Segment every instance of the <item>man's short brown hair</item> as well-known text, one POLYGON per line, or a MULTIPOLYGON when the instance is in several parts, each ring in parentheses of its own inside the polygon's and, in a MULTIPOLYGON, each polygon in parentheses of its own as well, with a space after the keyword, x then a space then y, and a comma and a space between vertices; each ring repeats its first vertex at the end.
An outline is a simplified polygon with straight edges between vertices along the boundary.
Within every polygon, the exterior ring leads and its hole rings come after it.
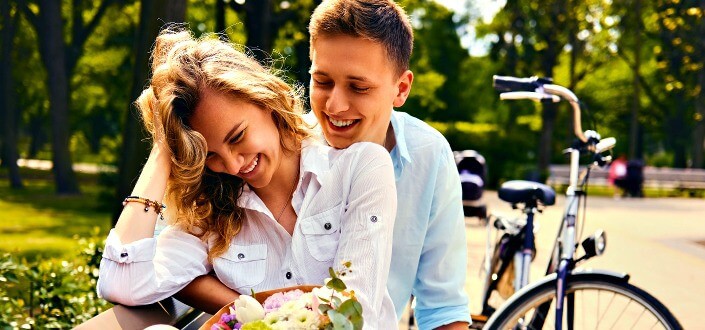
POLYGON ((309 30, 312 50, 314 42, 322 35, 346 35, 365 38, 382 44, 390 61, 395 64, 398 74, 409 68, 409 61, 413 46, 413 31, 408 17, 403 9, 392 0, 324 0, 314 11, 309 26, 309 30))

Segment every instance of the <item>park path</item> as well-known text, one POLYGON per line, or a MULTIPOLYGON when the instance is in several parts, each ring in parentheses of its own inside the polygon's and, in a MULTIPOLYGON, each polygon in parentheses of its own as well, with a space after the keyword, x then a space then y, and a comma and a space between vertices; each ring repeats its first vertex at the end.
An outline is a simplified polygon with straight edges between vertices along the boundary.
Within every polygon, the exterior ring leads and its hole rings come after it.
MULTIPOLYGON (((585 233, 591 233, 599 228, 604 229, 607 235, 607 248, 605 254, 587 261, 580 267, 606 269, 631 274, 630 283, 642 288, 656 297, 670 309, 685 329, 701 329, 705 302, 705 200, 672 198, 626 199, 616 200, 610 197, 589 197, 585 233)), ((468 261, 466 289, 470 296, 472 313, 479 313, 482 282, 479 271, 484 254, 486 231, 476 218, 466 218, 469 257, 468 261)), ((532 280, 538 280, 544 272, 563 211, 564 199, 559 197, 556 204, 546 209, 538 218, 540 227, 537 237, 537 256, 532 269, 532 280)), ((497 198, 496 192, 490 191, 484 197, 490 211, 508 215, 517 213, 497 198)))

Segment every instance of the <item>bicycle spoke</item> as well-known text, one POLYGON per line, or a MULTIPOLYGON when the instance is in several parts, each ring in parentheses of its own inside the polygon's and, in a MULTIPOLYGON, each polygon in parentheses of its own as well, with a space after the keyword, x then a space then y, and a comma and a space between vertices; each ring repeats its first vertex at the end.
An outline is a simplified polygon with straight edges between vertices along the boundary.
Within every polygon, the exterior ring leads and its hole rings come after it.
POLYGON ((636 318, 634 323, 631 328, 632 329, 633 329, 637 326, 636 325, 639 321, 646 311, 646 310, 647 309, 642 307, 642 312, 638 315, 640 316, 636 318))
MULTIPOLYGON (((612 293, 612 296, 602 316, 597 319, 599 320, 598 325, 602 320, 604 318, 605 318, 616 296, 616 294, 612 293)), ((602 290, 598 290, 598 297, 600 296, 600 292, 604 291, 602 290)), ((599 303, 597 307, 597 308, 599 312, 599 303)))
POLYGON ((610 329, 614 328, 614 327, 618 321, 619 321, 621 317, 629 307, 631 304, 632 302, 631 299, 618 315, 619 317, 615 319, 615 320, 610 329))

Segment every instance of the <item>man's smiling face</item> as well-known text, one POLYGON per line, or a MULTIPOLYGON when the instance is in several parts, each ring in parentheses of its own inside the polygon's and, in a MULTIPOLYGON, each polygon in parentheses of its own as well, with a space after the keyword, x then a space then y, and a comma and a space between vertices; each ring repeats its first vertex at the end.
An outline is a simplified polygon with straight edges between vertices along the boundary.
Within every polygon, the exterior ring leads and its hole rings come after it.
POLYGON ((395 72, 395 65, 389 60, 384 48, 380 43, 363 38, 345 35, 326 36, 318 37, 312 44, 311 89, 311 106, 321 126, 325 137, 329 144, 336 148, 345 148, 356 142, 365 141, 383 144, 390 122, 391 111, 394 106, 401 106, 405 101, 413 76, 409 70, 400 75, 395 72))

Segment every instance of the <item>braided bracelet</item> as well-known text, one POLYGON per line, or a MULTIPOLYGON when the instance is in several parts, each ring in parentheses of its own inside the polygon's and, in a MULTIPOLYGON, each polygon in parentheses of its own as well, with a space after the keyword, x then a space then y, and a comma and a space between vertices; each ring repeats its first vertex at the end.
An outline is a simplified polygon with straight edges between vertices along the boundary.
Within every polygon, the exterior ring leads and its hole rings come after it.
POLYGON ((127 196, 122 203, 123 206, 130 202, 137 202, 141 203, 145 205, 144 212, 148 212, 151 206, 155 212, 160 218, 160 220, 164 220, 163 213, 167 206, 165 204, 145 198, 137 196, 127 196))

